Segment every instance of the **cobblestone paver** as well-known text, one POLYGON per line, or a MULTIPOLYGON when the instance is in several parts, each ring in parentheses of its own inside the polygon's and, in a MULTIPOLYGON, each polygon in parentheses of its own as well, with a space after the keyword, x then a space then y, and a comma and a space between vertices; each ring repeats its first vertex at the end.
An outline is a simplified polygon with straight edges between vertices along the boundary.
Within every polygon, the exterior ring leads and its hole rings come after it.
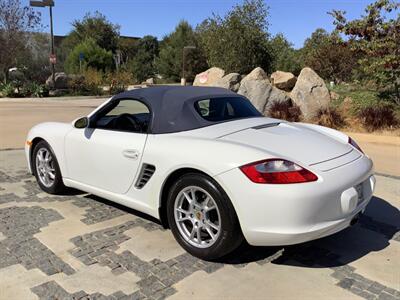
POLYGON ((213 263, 200 260, 186 253, 164 262, 157 259, 148 262, 144 261, 129 251, 125 251, 120 254, 114 253, 119 244, 130 238, 123 234, 126 231, 137 226, 141 226, 150 230, 161 229, 161 226, 154 226, 152 222, 141 219, 137 219, 133 221, 111 228, 85 235, 73 238, 73 242, 77 247, 70 252, 87 266, 96 263, 109 267, 115 275, 128 271, 133 272, 142 279, 137 283, 140 287, 140 292, 147 297, 159 298, 159 296, 165 295, 173 293, 171 286, 184 278, 197 271, 202 270, 208 273, 213 272, 224 266, 219 263, 213 263))
MULTIPOLYGON (((199 272, 208 276, 215 276, 230 265, 238 272, 247 272, 252 265, 262 268, 274 265, 295 265, 313 268, 317 273, 319 269, 330 270, 329 276, 332 280, 334 288, 365 299, 400 299, 400 276, 399 287, 388 285, 376 278, 367 277, 337 252, 318 241, 287 247, 252 247, 244 245, 234 253, 217 262, 205 262, 181 251, 162 259, 145 259, 143 253, 127 248, 134 239, 135 232, 143 232, 147 234, 168 234, 162 226, 148 219, 132 215, 132 211, 91 195, 81 194, 62 196, 47 195, 39 189, 34 179, 24 169, 4 170, 0 166, 0 272, 14 265, 21 265, 27 270, 40 270, 48 279, 30 283, 28 290, 35 298, 44 299, 162 299, 179 294, 178 285, 199 272), (71 212, 65 210, 69 207, 80 212, 71 225, 82 229, 82 234, 75 228, 63 243, 67 245, 64 252, 53 252, 47 244, 34 236, 42 233, 44 228, 50 228, 55 221, 65 222, 65 230, 68 231, 68 216, 71 212), (105 292, 86 283, 71 290, 71 286, 64 283, 65 278, 78 276, 80 272, 98 266, 115 282, 115 289, 111 292, 105 292), (129 289, 120 289, 120 278, 126 275, 136 278, 130 285, 135 288, 129 289)), ((400 241, 400 229, 395 225, 376 220, 370 216, 362 216, 358 227, 377 234, 396 247, 400 241)), ((253 295, 247 294, 237 297, 251 299, 253 295)), ((163 247, 161 242, 156 245, 148 245, 148 247, 163 247)), ((9 287, 3 286, 0 278, 0 291, 9 287)), ((29 278, 21 278, 23 282, 29 282, 29 278)), ((23 288, 16 283, 15 289, 23 288)), ((299 289, 299 300, 302 295, 299 289)), ((281 295, 270 295, 277 298, 281 295)), ((362 254, 367 256, 369 251, 362 254)))
POLYGON ((400 295, 400 292, 383 285, 378 282, 369 279, 357 273, 356 269, 353 266, 345 265, 340 261, 340 256, 329 251, 329 250, 321 248, 311 243, 310 245, 307 244, 296 247, 289 248, 284 255, 280 256, 274 263, 283 263, 286 261, 293 260, 309 266, 329 266, 333 271, 332 276, 340 281, 337 284, 337 285, 353 293, 366 299, 399 299, 400 295))
POLYGON ((90 196, 80 198, 74 201, 73 200, 73 204, 79 207, 86 208, 85 218, 81 220, 83 222, 88 225, 97 223, 112 219, 125 214, 125 212, 111 205, 105 204, 103 199, 90 195, 90 196))
MULTIPOLYGON (((127 295, 120 291, 119 291, 107 296, 100 293, 96 293, 88 294, 82 290, 75 293, 69 293, 54 281, 50 281, 35 287, 31 290, 42 300, 47 300, 70 299, 74 300, 83 299, 90 300, 88 299, 97 300, 138 300, 146 298, 143 294, 139 292, 135 292, 131 294, 127 295)), ((165 296, 169 296, 166 293, 165 296)))
POLYGON ((27 269, 37 268, 48 275, 52 275, 56 273, 62 272, 66 274, 71 274, 75 272, 69 265, 65 263, 44 245, 39 242, 33 235, 39 232, 42 227, 48 226, 49 223, 62 219, 58 213, 52 210, 47 210, 35 205, 34 207, 13 207, 0 209, 0 230, 6 238, 0 242, 0 269, 15 264, 21 264, 27 269))
POLYGON ((26 179, 31 178, 31 176, 27 171, 21 170, 18 171, 13 174, 8 173, 2 170, 0 170, 0 184, 1 182, 14 183, 19 182, 22 180, 26 179))

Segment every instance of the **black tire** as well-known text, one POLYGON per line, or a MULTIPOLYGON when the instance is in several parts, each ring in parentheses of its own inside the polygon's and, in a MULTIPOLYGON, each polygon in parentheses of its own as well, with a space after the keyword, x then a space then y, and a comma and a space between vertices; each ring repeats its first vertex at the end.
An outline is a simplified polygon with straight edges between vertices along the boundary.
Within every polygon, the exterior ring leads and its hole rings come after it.
POLYGON ((32 152, 31 163, 33 173, 36 178, 37 182, 41 189, 47 193, 52 194, 61 194, 66 191, 67 188, 65 186, 62 179, 62 176, 57 159, 51 147, 47 142, 43 140, 36 144, 32 152), (37 154, 41 149, 45 149, 51 153, 52 159, 52 165, 54 169, 55 176, 54 181, 50 186, 46 186, 39 177, 37 168, 36 164, 36 160, 37 154))
POLYGON ((232 204, 229 198, 220 186, 212 179, 205 175, 194 173, 190 173, 179 178, 171 187, 169 191, 167 206, 167 212, 168 222, 174 236, 178 243, 188 252, 194 256, 206 260, 214 260, 222 257, 236 249, 244 240, 236 213, 232 204), (174 207, 175 201, 181 191, 190 186, 198 187, 206 191, 213 199, 219 211, 220 219, 220 233, 211 246, 204 248, 197 247, 189 243, 181 233, 176 223, 175 218, 174 207))

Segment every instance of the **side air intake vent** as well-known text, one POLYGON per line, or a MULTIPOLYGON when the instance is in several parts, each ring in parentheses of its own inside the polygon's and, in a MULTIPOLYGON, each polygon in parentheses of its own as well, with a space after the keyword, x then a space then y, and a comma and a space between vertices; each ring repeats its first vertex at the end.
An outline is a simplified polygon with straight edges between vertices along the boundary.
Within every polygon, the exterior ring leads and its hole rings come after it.
POLYGON ((139 189, 143 188, 150 179, 154 173, 156 169, 154 165, 144 163, 142 166, 139 176, 135 184, 135 187, 139 189))

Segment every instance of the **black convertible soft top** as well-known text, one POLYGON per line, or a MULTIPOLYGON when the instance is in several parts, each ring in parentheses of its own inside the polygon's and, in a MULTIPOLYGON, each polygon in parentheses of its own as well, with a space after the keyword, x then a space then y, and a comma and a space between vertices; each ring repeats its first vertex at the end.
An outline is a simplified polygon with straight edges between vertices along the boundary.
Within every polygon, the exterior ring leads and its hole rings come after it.
POLYGON ((150 122, 150 132, 155 134, 162 133, 170 133, 195 129, 215 124, 217 122, 207 120, 200 115, 196 110, 194 105, 196 101, 206 99, 231 98, 244 98, 254 111, 254 117, 261 115, 246 98, 233 92, 223 88, 211 87, 175 86, 158 86, 156 87, 140 88, 124 92, 113 97, 112 100, 133 99, 139 100, 148 106, 152 115, 152 119, 150 122))

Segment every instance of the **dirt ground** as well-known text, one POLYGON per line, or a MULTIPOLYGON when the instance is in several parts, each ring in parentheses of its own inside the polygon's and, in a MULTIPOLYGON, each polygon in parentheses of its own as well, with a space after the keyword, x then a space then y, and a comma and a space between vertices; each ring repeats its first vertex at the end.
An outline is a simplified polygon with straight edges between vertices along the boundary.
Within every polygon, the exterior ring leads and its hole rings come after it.
MULTIPOLYGON (((18 149, 24 146, 26 135, 31 127, 41 122, 52 121, 70 122, 79 117, 86 115, 107 99, 103 98, 77 97, 71 98, 66 98, 44 99, 20 99, 14 100, 0 99, 0 149, 18 149)), ((376 172, 383 174, 395 176, 400 176, 400 136, 376 134, 354 133, 347 133, 358 142, 363 150, 373 159, 376 172)))
POLYGON ((366 154, 367 154, 371 157, 374 162, 376 172, 388 175, 396 176, 400 176, 400 137, 396 136, 388 135, 382 135, 359 133, 347 132, 347 134, 357 141, 357 142, 366 154))

